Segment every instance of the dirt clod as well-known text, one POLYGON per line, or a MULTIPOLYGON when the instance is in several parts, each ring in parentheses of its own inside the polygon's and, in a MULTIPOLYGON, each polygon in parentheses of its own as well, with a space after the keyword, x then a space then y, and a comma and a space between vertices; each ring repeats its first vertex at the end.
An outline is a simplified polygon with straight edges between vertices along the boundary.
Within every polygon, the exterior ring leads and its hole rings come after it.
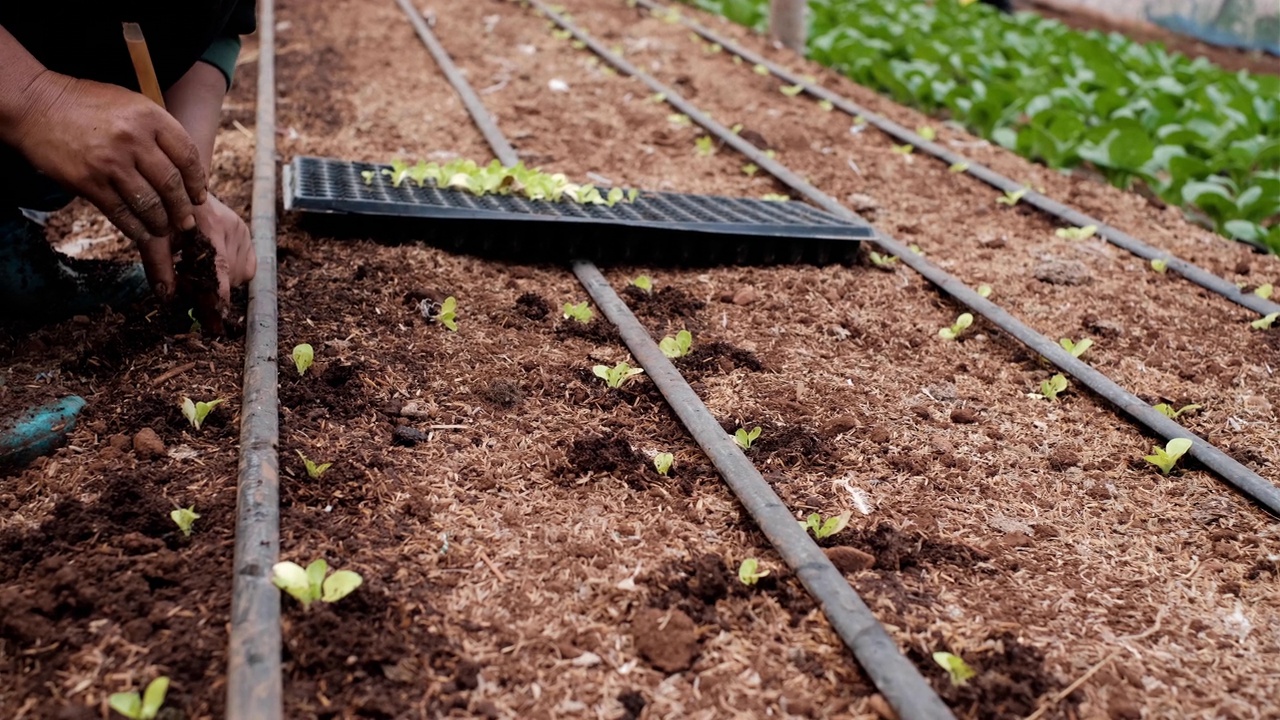
POLYGON ((392 438, 393 444, 398 446, 411 447, 427 440, 427 434, 415 428, 407 426, 398 426, 393 429, 392 438))
POLYGON ((960 424, 971 424, 979 422, 980 418, 977 412, 967 407, 957 407, 952 410, 950 414, 950 419, 953 423, 960 424))
POLYGON ((515 305, 516 313, 529 320, 540 321, 544 319, 550 314, 551 308, 545 299, 533 292, 526 292, 517 298, 515 305))
POLYGON ((162 440, 152 428, 147 427, 142 429, 135 434, 132 440, 132 446, 135 453, 141 458, 151 458, 165 456, 166 448, 162 440))
POLYGON ((1077 286, 1087 284, 1092 281, 1092 275, 1088 267, 1080 261, 1051 259, 1038 264, 1033 271, 1036 279, 1047 284, 1069 286, 1077 286))
POLYGON ((746 286, 736 291, 732 297, 732 303, 741 306, 746 306, 756 302, 758 298, 758 294, 754 287, 746 286))
POLYGON ((673 609, 665 611, 653 608, 646 608, 638 611, 632 622, 632 633, 636 650, 640 656, 656 669, 670 673, 679 672, 690 668, 699 651, 696 628, 692 620, 682 611, 673 609))
POLYGON ((847 546, 837 546, 830 548, 826 548, 824 552, 839 571, 845 575, 872 567, 877 559, 869 553, 847 546))

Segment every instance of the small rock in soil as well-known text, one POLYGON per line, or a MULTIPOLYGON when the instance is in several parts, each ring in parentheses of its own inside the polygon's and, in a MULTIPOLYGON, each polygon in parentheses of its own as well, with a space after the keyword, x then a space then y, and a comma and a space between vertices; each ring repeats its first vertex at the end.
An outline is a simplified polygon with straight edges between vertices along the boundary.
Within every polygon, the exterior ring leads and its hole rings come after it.
POLYGON ((753 303, 758 299, 758 295, 755 289, 750 286, 745 286, 733 294, 732 303, 736 305, 743 306, 749 305, 753 303))
POLYGON ((950 419, 953 423, 960 424, 970 424, 977 423, 980 419, 978 414, 973 409, 962 407, 957 407, 952 410, 950 414, 950 419))
POLYGON ((838 546, 824 549, 827 556, 839 571, 844 574, 848 574, 870 568, 875 565, 875 557, 869 553, 847 546, 838 546))
POLYGON ((699 651, 695 625, 688 615, 676 608, 665 611, 653 608, 644 608, 637 613, 632 623, 632 631, 635 647, 639 655, 657 670, 670 673, 679 672, 690 668, 699 651))
POLYGON ((141 458, 151 458, 165 456, 166 448, 162 440, 154 430, 148 427, 137 432, 132 441, 133 451, 141 458))
POLYGON ((1037 265, 1034 270, 1034 277, 1043 282, 1054 285, 1077 286, 1087 284, 1092 281, 1092 276, 1087 266, 1079 261, 1054 259, 1045 261, 1037 265))
POLYGON ((411 447, 419 443, 427 441, 427 434, 417 429, 407 426, 397 426, 392 433, 392 444, 407 447, 411 447))

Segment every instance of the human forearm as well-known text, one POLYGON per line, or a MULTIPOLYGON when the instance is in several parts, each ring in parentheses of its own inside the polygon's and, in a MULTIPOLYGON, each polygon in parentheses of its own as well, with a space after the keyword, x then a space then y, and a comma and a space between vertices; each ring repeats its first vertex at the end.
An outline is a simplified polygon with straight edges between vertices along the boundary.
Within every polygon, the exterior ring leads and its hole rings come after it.
POLYGON ((59 91, 57 82, 49 82, 54 74, 49 71, 34 57, 4 28, 0 26, 0 142, 15 148, 20 144, 23 132, 22 128, 34 109, 51 101, 50 95, 56 95, 59 91))
POLYGON ((208 172, 211 165, 212 153, 220 121, 221 107, 226 91, 226 79, 220 70, 205 62, 198 62, 164 94, 168 110, 186 130, 199 151, 203 168, 208 172))

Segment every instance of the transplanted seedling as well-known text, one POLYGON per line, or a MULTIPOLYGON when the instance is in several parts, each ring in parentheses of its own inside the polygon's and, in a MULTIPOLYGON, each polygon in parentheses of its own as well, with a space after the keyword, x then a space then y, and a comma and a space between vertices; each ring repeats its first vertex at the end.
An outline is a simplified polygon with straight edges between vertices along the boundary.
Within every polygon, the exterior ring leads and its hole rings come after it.
POLYGON ((668 336, 663 338, 659 344, 660 349, 665 356, 672 359, 683 357, 690 353, 692 342, 692 334, 687 330, 681 330, 674 337, 668 336))
POLYGON ((1093 344, 1092 340, 1088 338, 1084 338, 1077 342, 1075 342, 1068 338, 1062 338, 1059 342, 1060 346, 1076 358, 1080 358, 1090 349, 1093 344))
POLYGON ((988 298, 992 295, 993 290, 992 286, 988 284, 982 284, 978 286, 976 291, 979 296, 983 298, 988 298))
POLYGON ((796 85, 781 86, 780 90, 783 94, 789 97, 795 97, 805 90, 803 85, 798 84, 796 85))
POLYGON ((834 107, 833 102, 824 98, 819 100, 817 104, 823 111, 828 112, 833 111, 834 107))
POLYGON ((976 676, 976 672, 959 656, 946 652, 936 652, 932 654, 933 660, 947 672, 953 685, 958 686, 965 684, 968 680, 976 676))
POLYGON ((942 338, 948 340, 955 340, 959 338, 961 334, 973 324, 974 319, 972 313, 964 313, 959 315, 953 325, 948 328, 944 328, 940 329, 938 335, 942 338))
POLYGON ((713 140, 710 136, 700 136, 695 141, 696 154, 701 157, 706 157, 711 156, 715 152, 713 140))
POLYGON ((960 161, 962 162, 957 162, 949 166, 949 171, 953 173, 962 173, 966 172, 969 168, 969 164, 966 162, 960 161))
POLYGON ((771 571, 759 569, 759 561, 755 558, 746 558, 741 562, 738 572, 738 577, 741 583, 748 586, 755 586, 760 579, 769 575, 771 571))
POLYGON ((314 348, 309 344, 304 343, 298 345, 293 348, 291 355, 300 376, 305 374, 314 361, 314 348))
POLYGON ((1164 274, 1167 272, 1168 266, 1167 260, 1159 258, 1150 260, 1150 267, 1156 272, 1160 274, 1164 274))
POLYGON ((445 327, 451 331, 456 332, 458 328, 456 319, 457 315, 457 299, 453 296, 448 296, 441 304, 438 312, 431 317, 433 321, 445 327))
POLYGON ((772 193, 767 193, 762 196, 761 200, 772 202, 787 202, 791 199, 788 195, 772 193))
POLYGON ((1251 322, 1250 324, 1253 329, 1262 330, 1270 329, 1277 320, 1280 319, 1280 312, 1272 313, 1264 317, 1251 322))
POLYGON ((1171 405, 1164 403, 1160 403, 1153 406, 1154 409, 1169 418, 1175 420, 1184 414, 1193 412, 1203 407, 1198 404, 1189 404, 1180 408, 1175 410, 1171 405))
POLYGON ((618 389, 631 378, 645 371, 641 368, 634 368, 625 362, 620 362, 611 368, 604 365, 597 365, 593 367, 593 373, 598 377, 603 378, 610 389, 618 389))
POLYGON ((1055 402, 1060 393, 1065 392, 1069 385, 1068 381, 1062 373, 1058 373, 1047 380, 1041 382, 1039 393, 1032 393, 1031 397, 1041 397, 1055 402))
POLYGON ((566 319, 572 319, 577 322, 583 324, 589 324, 594 317, 594 313, 587 300, 577 304, 565 303, 563 307, 563 317, 566 319))
POLYGON ((660 452, 655 455, 653 459, 653 463, 656 470, 661 476, 667 476, 674 462, 674 454, 666 452, 660 452))
POLYGON ((304 610, 309 610, 312 603, 318 600, 327 603, 334 603, 350 594, 362 584, 363 578, 357 573, 347 570, 336 571, 326 577, 329 567, 324 559, 316 559, 304 569, 293 562, 282 562, 274 564, 272 581, 276 586, 302 603, 304 610))
POLYGON ((1272 284, 1269 283, 1258 286, 1253 292, 1254 295, 1266 300, 1270 299, 1273 295, 1274 289, 1272 284))
POLYGON ((193 527, 194 521, 202 516, 194 512, 194 505, 187 508, 178 508, 171 511, 170 516, 185 537, 190 537, 193 527))
POLYGON ((307 457, 299 450, 297 452, 304 464, 305 469, 308 476, 313 479, 318 479, 332 466, 332 462, 317 464, 307 457))
POLYGON ((181 404, 182 415, 189 421, 196 430, 200 429, 203 423, 211 411, 218 405, 226 400, 221 398, 206 402, 201 401, 199 402, 193 401, 187 397, 183 397, 181 404))
POLYGON ((997 203, 1000 204, 1010 206, 1015 206, 1028 191, 1028 188, 1023 188, 1016 191, 1006 191, 1003 196, 997 199, 997 203))
POLYGON ((739 427, 735 432, 733 438, 735 443, 743 450, 749 450, 752 446, 755 440, 759 438, 762 432, 762 428, 758 426, 749 431, 739 427))
POLYGON ((114 693, 109 696, 108 703, 111 709, 123 716, 132 720, 154 720, 157 716, 163 705, 170 682, 169 678, 165 676, 159 676, 149 683, 142 695, 137 692, 114 693))
POLYGON ((1145 456, 1145 460, 1159 468, 1163 475, 1168 475, 1183 455, 1192 448, 1193 441, 1186 438, 1175 438, 1168 441, 1165 447, 1153 446, 1153 454, 1145 456))
POLYGON ((914 150, 914 146, 907 144, 902 145, 893 145, 893 152, 904 155, 911 155, 914 150))
POLYGON ((1082 227, 1060 228, 1055 231, 1055 235, 1060 238, 1074 240, 1085 240, 1091 237, 1097 232, 1098 228, 1096 225, 1087 225, 1082 227))
POLYGON ((923 139, 927 141, 933 141, 937 135, 935 129, 927 125, 917 127, 916 133, 923 139))
POLYGON ((888 255, 884 255, 871 250, 868 254, 869 258, 875 267, 886 270, 892 270, 894 266, 898 261, 897 256, 888 255))
POLYGON ((768 67, 762 64, 757 64, 753 66, 753 71, 757 74, 762 76, 766 76, 770 75, 770 71, 768 67))
POLYGON ((811 531, 816 539, 821 540, 838 533, 848 525, 851 513, 847 511, 838 515, 830 517, 824 520, 819 513, 811 513, 805 520, 799 522, 802 526, 811 531))
POLYGON ((742 172, 749 177, 753 176, 759 171, 759 167, 752 163, 747 163, 742 166, 741 169, 742 172))
POLYGON ((651 278, 646 275, 641 275, 630 281, 630 284, 641 290, 647 294, 651 294, 653 287, 653 283, 651 278))

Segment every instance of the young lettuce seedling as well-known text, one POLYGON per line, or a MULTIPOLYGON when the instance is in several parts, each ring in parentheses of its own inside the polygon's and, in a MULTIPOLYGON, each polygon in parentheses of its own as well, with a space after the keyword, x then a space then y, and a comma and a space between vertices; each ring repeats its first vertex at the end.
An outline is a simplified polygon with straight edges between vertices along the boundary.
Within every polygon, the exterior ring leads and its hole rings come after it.
POLYGON ((714 154, 714 145, 711 136, 701 136, 695 140, 696 154, 701 157, 708 157, 714 154))
POLYGON ((741 583, 748 586, 755 586, 760 579, 769 575, 769 570, 759 570, 759 561, 755 558, 745 558, 740 565, 738 573, 738 577, 741 583))
POLYGON ((819 513, 809 514, 804 521, 800 521, 801 525, 813 532, 815 538, 821 540, 836 534, 846 527, 851 516, 851 512, 846 512, 830 517, 824 521, 819 513))
POLYGON ((683 357, 689 354, 692 342, 692 338, 691 333, 687 330, 682 330, 677 333, 675 337, 667 336, 660 341, 659 346, 662 353, 667 357, 671 359, 683 357))
POLYGON ((375 170, 364 170, 360 174, 366 186, 372 185, 373 181, 377 174, 375 170))
POLYGON ((1023 188, 1016 191, 1006 191, 1003 196, 997 199, 998 204, 1006 205, 1011 207, 1016 205, 1021 199, 1028 192, 1028 188, 1023 188))
POLYGON ((219 398, 209 402, 195 402, 187 397, 183 397, 181 404, 182 415, 189 421, 196 430, 200 429, 203 423, 211 411, 218 405, 226 400, 219 398))
POLYGON ((1066 378, 1061 372, 1040 383, 1040 392, 1037 394, 1033 393, 1031 397, 1042 397, 1051 401, 1056 401, 1058 395, 1066 390, 1069 384, 1066 378))
POLYGON ((1082 227, 1060 228, 1055 231, 1055 235, 1060 238, 1072 240, 1085 240, 1092 237, 1097 231, 1098 227, 1095 225, 1087 225, 1082 227))
POLYGON ((1277 320, 1280 319, 1280 312, 1276 313, 1272 313, 1262 318, 1251 322, 1250 324, 1253 329, 1262 330, 1269 330, 1277 320))
POLYGON ((170 682, 168 676, 159 676, 149 683, 141 696, 136 692, 114 693, 109 696, 108 703, 110 708, 123 716, 132 720, 154 720, 162 708, 170 682))
POLYGON ((953 686, 959 686, 964 684, 970 679, 976 676, 976 672, 959 656, 946 652, 936 652, 932 654, 933 660, 948 673, 953 686))
POLYGON ((804 86, 798 84, 796 85, 782 86, 780 89, 781 93, 789 97, 794 97, 799 95, 804 90, 804 86))
POLYGON ((833 102, 827 99, 820 99, 817 104, 823 111, 827 112, 831 112, 834 110, 834 106, 833 102))
POLYGON ((566 303, 563 307, 563 317, 566 319, 572 319, 581 324, 589 324, 594 317, 594 313, 590 307, 587 300, 577 304, 566 303))
POLYGON ((914 146, 907 144, 902 145, 893 145, 893 152, 904 155, 904 156, 912 154, 914 150, 914 146))
POLYGON ((984 298, 988 298, 992 295, 993 290, 992 286, 988 284, 982 284, 978 286, 976 291, 979 296, 984 298))
POLYGON ((742 172, 749 177, 754 176, 759 170, 758 166, 752 163, 746 163, 741 168, 742 172))
POLYGON ((652 279, 646 275, 641 275, 630 281, 630 284, 636 287, 647 294, 652 294, 653 284, 652 279))
POLYGON ((761 64, 757 64, 753 66, 753 72, 759 75, 764 76, 770 76, 770 70, 765 65, 761 64))
POLYGON ((190 537, 193 527, 194 521, 202 516, 194 512, 194 505, 187 508, 178 508, 170 512, 170 516, 185 537, 190 537))
POLYGON ((312 603, 318 600, 327 603, 333 603, 347 596, 361 585, 363 580, 359 574, 348 570, 337 571, 326 577, 329 567, 324 559, 316 559, 305 570, 293 562, 282 562, 274 564, 272 583, 302 603, 304 610, 309 610, 312 603))
POLYGON ((300 376, 304 375, 314 361, 314 352, 313 347, 309 344, 304 343, 298 345, 293 348, 291 355, 300 376))
POLYGON ((974 319, 972 314, 968 313, 963 313, 957 317, 956 321, 951 327, 940 329, 938 335, 942 338, 948 340, 955 340, 959 338, 961 334, 973 324, 974 319))
POLYGON ((787 195, 783 194, 769 193, 762 196, 761 200, 772 202, 788 202, 791 198, 787 195))
POLYGON ((936 139, 936 130, 930 126, 926 125, 917 128, 916 133, 923 139, 927 141, 932 141, 936 139))
POLYGON ((676 126, 683 127, 691 126, 691 119, 687 115, 679 113, 675 113, 668 115, 668 121, 676 126))
POLYGON ((655 455, 653 459, 653 463, 656 470, 661 476, 667 476, 674 462, 674 454, 666 452, 660 452, 655 455))
POLYGON ((1272 284, 1269 283, 1258 286, 1253 292, 1254 295, 1266 300, 1270 299, 1273 295, 1274 289, 1272 284))
POLYGON ((456 319, 457 307, 457 299, 453 296, 448 296, 441 304, 439 312, 431 318, 436 322, 442 325, 451 331, 456 332, 458 328, 456 319))
POLYGON ((1145 456, 1145 460, 1159 468, 1162 474, 1168 475, 1180 459, 1192 446, 1192 440, 1185 438, 1175 438, 1168 441, 1165 447, 1153 446, 1153 454, 1145 456))
POLYGON ((883 255, 874 251, 869 251, 869 257, 874 266, 881 269, 892 270, 894 266, 898 261, 897 256, 887 255, 883 255))
POLYGON ((1169 418, 1175 420, 1184 414, 1193 412, 1203 407, 1198 404, 1189 404, 1176 410, 1171 405, 1164 403, 1160 403, 1153 406, 1154 409, 1169 418))
POLYGON ((297 452, 304 464, 305 469, 308 476, 313 479, 318 479, 332 466, 332 462, 328 463, 317 464, 308 458, 299 450, 297 452))
POLYGON ((632 368, 627 362, 620 362, 612 368, 604 365, 597 365, 593 367, 593 374, 605 380, 608 387, 612 389, 618 389, 630 379, 634 376, 644 372, 643 368, 632 368))
POLYGON ((969 164, 966 162, 960 161, 962 162, 957 162, 949 166, 949 171, 957 174, 966 172, 969 168, 969 164))
POLYGON ((1164 274, 1167 272, 1168 264, 1166 260, 1158 258, 1150 261, 1151 268, 1156 272, 1160 274, 1164 274))
POLYGON ((756 426, 750 432, 740 427, 735 431, 733 439, 736 444, 743 450, 750 450, 755 440, 759 438, 762 432, 762 427, 756 426))
POLYGON ((1077 359, 1081 358, 1093 345, 1093 341, 1087 338, 1083 339, 1078 342, 1074 342, 1068 338, 1062 338, 1059 342, 1060 346, 1077 359))

